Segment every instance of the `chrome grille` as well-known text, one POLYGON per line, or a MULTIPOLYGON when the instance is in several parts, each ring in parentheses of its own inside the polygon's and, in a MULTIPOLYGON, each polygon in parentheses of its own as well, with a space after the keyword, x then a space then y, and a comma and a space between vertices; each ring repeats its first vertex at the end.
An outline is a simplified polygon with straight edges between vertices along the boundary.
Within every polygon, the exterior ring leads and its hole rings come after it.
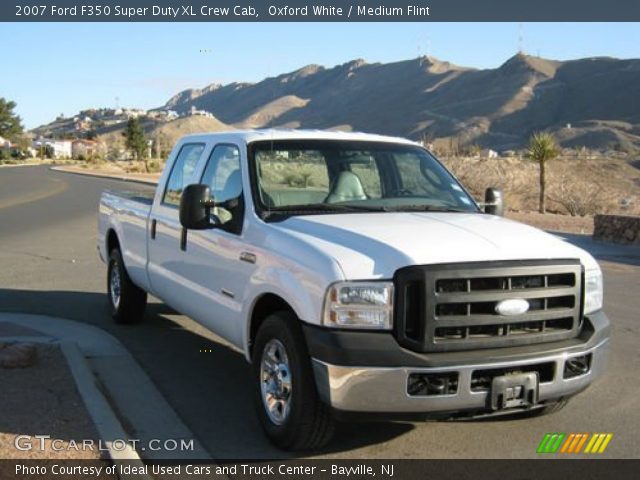
POLYGON ((394 278, 396 285, 396 335, 400 344, 417 351, 443 351, 488 348, 554 341, 577 336, 581 321, 582 269, 578 260, 547 261, 525 261, 486 262, 424 266, 413 266, 398 270, 394 278), (526 300, 529 309, 524 313, 507 315, 498 314, 496 308, 499 303, 510 299, 526 300))

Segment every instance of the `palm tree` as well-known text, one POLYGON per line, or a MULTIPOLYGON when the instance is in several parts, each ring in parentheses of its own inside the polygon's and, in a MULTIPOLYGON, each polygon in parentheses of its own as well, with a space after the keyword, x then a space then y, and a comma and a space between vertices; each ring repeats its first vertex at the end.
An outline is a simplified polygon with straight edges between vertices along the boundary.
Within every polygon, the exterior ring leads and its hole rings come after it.
POLYGON ((547 161, 551 160, 558 156, 559 152, 555 138, 551 133, 543 132, 535 132, 530 138, 526 156, 539 163, 539 212, 543 214, 546 212, 545 199, 546 175, 546 165, 547 161))

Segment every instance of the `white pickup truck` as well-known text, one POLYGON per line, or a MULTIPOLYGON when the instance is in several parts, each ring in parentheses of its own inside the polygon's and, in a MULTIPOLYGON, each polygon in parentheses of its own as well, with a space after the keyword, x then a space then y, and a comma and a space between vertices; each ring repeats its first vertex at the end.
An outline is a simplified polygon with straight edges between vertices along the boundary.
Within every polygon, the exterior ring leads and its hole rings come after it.
POLYGON ((266 435, 284 449, 308 449, 320 446, 331 438, 333 419, 367 414, 472 417, 525 411, 538 413, 563 407, 569 397, 585 389, 603 372, 611 325, 602 310, 603 296, 602 272, 595 260, 586 252, 542 231, 502 218, 500 192, 491 188, 483 211, 463 187, 424 147, 403 139, 355 133, 274 130, 229 132, 186 136, 174 147, 153 197, 123 192, 105 192, 100 201, 98 247, 102 259, 108 264, 108 296, 115 321, 125 323, 141 320, 149 292, 241 349, 252 367, 256 406, 266 435))

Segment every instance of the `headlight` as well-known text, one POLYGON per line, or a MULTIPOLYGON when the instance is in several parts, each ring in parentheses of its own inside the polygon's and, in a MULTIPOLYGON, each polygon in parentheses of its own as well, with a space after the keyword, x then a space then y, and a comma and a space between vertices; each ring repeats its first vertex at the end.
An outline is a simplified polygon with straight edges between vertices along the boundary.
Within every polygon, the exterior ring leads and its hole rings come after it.
POLYGON ((587 270, 585 276, 585 289, 584 312, 586 314, 592 313, 603 308, 603 279, 601 269, 587 270))
POLYGON ((392 329, 393 303, 393 284, 389 282, 341 282, 333 285, 328 289, 325 301, 323 320, 324 325, 329 327, 383 329, 392 329))

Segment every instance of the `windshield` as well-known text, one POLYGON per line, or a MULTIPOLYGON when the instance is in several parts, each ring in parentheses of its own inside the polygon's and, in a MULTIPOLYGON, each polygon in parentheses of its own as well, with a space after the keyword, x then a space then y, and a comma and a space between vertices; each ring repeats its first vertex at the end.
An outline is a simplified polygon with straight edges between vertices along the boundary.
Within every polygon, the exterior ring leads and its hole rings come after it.
POLYGON ((433 211, 478 212, 476 204, 446 169, 425 150, 417 146, 378 142, 353 142, 322 140, 288 140, 284 141, 263 141, 252 143, 249 148, 252 171, 256 180, 257 205, 260 211, 269 214, 275 212, 291 214, 362 211, 433 211))

